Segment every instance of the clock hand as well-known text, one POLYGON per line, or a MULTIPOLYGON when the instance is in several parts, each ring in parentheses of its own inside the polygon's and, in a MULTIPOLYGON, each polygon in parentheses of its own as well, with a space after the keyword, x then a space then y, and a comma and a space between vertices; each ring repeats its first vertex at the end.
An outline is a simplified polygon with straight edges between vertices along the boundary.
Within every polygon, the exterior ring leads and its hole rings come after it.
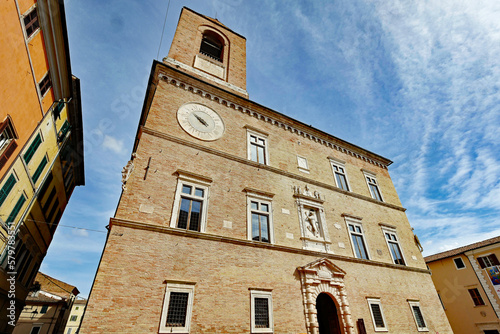
POLYGON ((208 124, 204 119, 199 116, 195 114, 194 115, 200 123, 202 123, 206 128, 208 125, 208 124))

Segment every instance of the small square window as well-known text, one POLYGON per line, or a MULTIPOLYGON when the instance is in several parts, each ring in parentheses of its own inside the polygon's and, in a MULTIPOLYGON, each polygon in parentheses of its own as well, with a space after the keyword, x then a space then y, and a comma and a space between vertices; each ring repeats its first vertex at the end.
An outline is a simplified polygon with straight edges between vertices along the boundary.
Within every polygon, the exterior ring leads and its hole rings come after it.
POLYGON ((468 291, 473 301, 475 306, 481 306, 485 305, 485 304, 477 288, 472 288, 474 289, 468 289, 468 291))
POLYGON ((308 162, 306 158, 299 156, 297 156, 298 166, 299 171, 306 173, 310 173, 309 172, 308 162))
POLYGON ((192 310, 194 290, 194 285, 190 284, 167 283, 164 304, 161 318, 160 333, 185 333, 189 332, 192 310))
POLYGON ((428 331, 425 320, 418 301, 409 301, 410 308, 412 312, 414 319, 418 329, 418 331, 428 331))
POLYGON ((263 291, 251 290, 251 333, 273 333, 273 314, 272 297, 272 293, 268 291, 263 291))
POLYGON ((34 325, 31 330, 30 333, 31 334, 39 334, 41 331, 42 325, 34 325))
POLYGON ((466 268, 465 264, 462 259, 462 258, 458 257, 460 258, 454 258, 453 260, 457 269, 462 269, 466 268))
POLYGON ((367 299, 371 314, 374 328, 374 330, 378 332, 381 331, 386 331, 388 330, 386 324, 381 305, 380 299, 376 298, 369 298, 367 299))
POLYGON ((247 146, 248 155, 248 159, 255 162, 267 165, 269 165, 268 148, 268 144, 267 135, 263 134, 247 128, 247 137, 248 142, 247 146))

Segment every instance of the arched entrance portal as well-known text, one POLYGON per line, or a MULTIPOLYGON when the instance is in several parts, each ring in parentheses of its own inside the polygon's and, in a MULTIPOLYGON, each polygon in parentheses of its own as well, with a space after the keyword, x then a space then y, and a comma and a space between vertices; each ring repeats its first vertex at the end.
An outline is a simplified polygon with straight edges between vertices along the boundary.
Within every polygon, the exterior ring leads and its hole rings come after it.
POLYGON ((335 303, 329 295, 325 293, 320 293, 317 298, 316 301, 317 316, 320 334, 341 334, 341 332, 337 310, 335 303))
POLYGON ((354 324, 351 318, 351 314, 344 281, 345 272, 327 259, 323 258, 315 261, 297 269, 300 275, 304 307, 304 312, 306 324, 307 334, 324 334, 328 333, 339 334, 355 334, 354 324), (334 326, 330 321, 336 321, 334 326))

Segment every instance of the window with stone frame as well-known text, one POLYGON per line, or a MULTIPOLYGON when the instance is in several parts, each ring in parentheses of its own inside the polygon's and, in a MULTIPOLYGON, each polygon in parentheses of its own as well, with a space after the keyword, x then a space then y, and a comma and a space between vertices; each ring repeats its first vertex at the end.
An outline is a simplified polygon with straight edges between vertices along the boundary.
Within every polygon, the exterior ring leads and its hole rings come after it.
POLYGON ((372 318, 373 325, 376 332, 383 331, 385 331, 384 332, 388 330, 383 312, 380 299, 376 298, 367 298, 367 300, 372 318))
POLYGON ((268 141, 268 137, 267 135, 247 126, 247 141, 248 159, 255 162, 267 165, 269 165, 268 141))
POLYGON ((195 285, 191 283, 181 283, 173 282, 171 283, 167 282, 162 313, 159 333, 189 333, 191 320, 195 285))
POLYGON ((428 331, 428 330, 424 316, 421 309, 420 304, 418 301, 408 301, 410 308, 416 324, 418 331, 428 331))
POLYGON ((397 264, 402 265, 406 265, 406 262, 402 251, 400 246, 399 239, 398 237, 395 229, 383 227, 382 230, 390 253, 394 263, 397 264))
POLYGON ((383 199, 382 194, 379 187, 375 173, 369 172, 371 171, 362 170, 364 174, 366 182, 370 192, 370 194, 372 198, 377 200, 383 202, 383 199))
POLYGON ((352 248, 355 256, 361 259, 370 259, 370 258, 366 244, 363 227, 360 221, 353 219, 349 217, 345 217, 347 226, 351 241, 352 248))
POLYGON ((178 180, 174 203, 173 213, 170 224, 171 227, 192 231, 205 232, 206 226, 209 187, 211 183, 211 179, 200 175, 185 171, 177 170, 178 180))
POLYGON ((269 193, 263 192, 255 189, 245 188, 247 195, 247 223, 248 239, 251 240, 270 243, 274 243, 273 219, 272 210, 272 198, 274 195, 269 193))
POLYGON ((274 325, 273 324, 273 312, 272 295, 271 291, 250 290, 251 304, 251 333, 272 333, 274 325))
POLYGON ((347 176, 345 169, 345 162, 335 158, 331 157, 329 157, 329 158, 333 173, 336 186, 341 189, 343 190, 350 191, 350 188, 347 176))

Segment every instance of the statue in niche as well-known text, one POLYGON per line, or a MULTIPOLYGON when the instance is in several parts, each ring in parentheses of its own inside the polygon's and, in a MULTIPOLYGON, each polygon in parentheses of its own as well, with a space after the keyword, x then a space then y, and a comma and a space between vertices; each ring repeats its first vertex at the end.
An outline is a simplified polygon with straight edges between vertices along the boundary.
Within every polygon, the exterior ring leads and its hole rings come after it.
POLYGON ((305 212, 305 221, 307 224, 306 228, 307 230, 313 237, 317 238, 321 237, 320 226, 318 219, 316 210, 312 209, 309 210, 305 212))

